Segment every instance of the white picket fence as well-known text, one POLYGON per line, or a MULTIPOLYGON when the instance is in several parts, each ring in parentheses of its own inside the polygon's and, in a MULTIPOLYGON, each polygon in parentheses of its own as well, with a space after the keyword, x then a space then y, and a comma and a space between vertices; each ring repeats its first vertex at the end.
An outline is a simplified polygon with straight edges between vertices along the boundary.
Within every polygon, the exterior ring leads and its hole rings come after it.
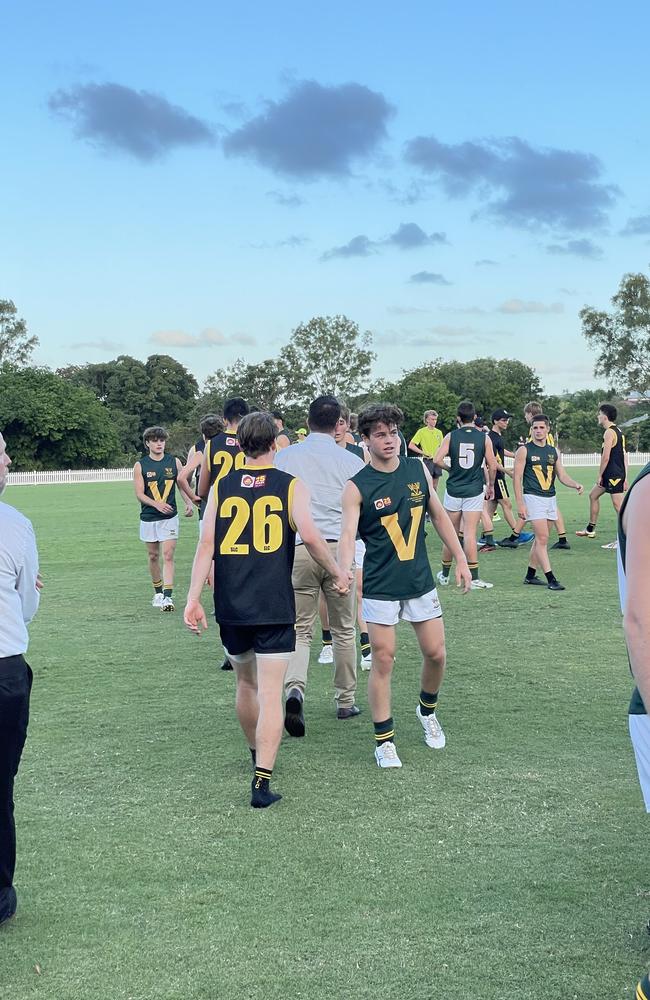
MULTIPOLYGON (((8 483, 14 485, 43 485, 47 484, 132 481, 132 467, 117 469, 99 469, 17 472, 8 474, 8 483)), ((600 453, 580 454, 573 454, 563 453, 562 457, 565 466, 582 467, 598 467, 600 460, 600 453)), ((628 456, 629 466, 644 466, 650 459, 650 453, 630 452, 628 456)), ((507 460, 507 464, 512 464, 512 460, 507 460)))

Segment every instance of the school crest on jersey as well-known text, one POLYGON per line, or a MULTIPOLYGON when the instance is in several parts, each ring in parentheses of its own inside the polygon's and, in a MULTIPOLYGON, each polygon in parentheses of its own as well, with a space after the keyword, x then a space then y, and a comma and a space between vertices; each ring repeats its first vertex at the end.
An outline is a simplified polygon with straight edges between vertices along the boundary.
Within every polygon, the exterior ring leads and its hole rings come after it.
POLYGON ((421 485, 418 481, 414 483, 409 483, 407 484, 410 495, 409 499, 413 502, 423 499, 424 495, 421 489, 421 485))

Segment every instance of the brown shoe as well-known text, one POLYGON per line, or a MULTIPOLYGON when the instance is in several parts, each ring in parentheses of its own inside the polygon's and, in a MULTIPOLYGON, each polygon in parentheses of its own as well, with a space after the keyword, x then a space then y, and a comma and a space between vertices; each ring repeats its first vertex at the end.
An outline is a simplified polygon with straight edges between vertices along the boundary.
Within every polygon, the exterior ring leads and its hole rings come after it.
POLYGON ((357 716, 361 714, 361 709, 357 705, 353 705, 349 707, 339 708, 337 711, 337 719, 342 720, 349 719, 357 716))

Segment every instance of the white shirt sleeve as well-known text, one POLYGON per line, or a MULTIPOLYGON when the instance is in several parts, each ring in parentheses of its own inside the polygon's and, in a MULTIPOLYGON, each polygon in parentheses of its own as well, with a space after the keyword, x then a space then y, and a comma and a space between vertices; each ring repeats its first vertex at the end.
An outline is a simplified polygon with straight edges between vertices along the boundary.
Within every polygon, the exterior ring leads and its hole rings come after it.
POLYGON ((38 555, 35 537, 32 525, 28 524, 25 531, 25 540, 22 564, 18 568, 18 572, 16 580, 16 589, 19 595, 22 607, 23 620, 25 624, 29 624, 38 610, 40 598, 40 593, 36 587, 36 582, 39 566, 38 555))

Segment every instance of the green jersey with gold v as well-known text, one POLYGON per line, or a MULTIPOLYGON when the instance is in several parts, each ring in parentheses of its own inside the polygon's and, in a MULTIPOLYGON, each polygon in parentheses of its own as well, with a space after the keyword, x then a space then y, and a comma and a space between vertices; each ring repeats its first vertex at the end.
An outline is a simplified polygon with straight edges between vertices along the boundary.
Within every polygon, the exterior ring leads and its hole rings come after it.
POLYGON ((435 588, 426 550, 425 535, 425 515, 429 498, 429 489, 423 465, 418 459, 401 457, 396 471, 382 472, 368 465, 351 479, 361 493, 361 506, 359 520, 359 534, 367 546, 363 566, 363 595, 376 600, 403 601, 419 597, 435 588))
POLYGON ((172 518, 177 515, 176 494, 175 488, 177 476, 177 466, 175 457, 166 453, 160 460, 155 460, 144 454, 139 460, 143 476, 145 495, 151 499, 168 503, 173 510, 165 515, 149 505, 141 504, 140 521, 154 521, 172 518))
POLYGON ((533 441, 525 443, 526 453, 526 460, 523 475, 523 493, 543 497, 556 496, 555 483, 556 470, 555 466, 558 456, 556 448, 548 443, 540 446, 533 441))

